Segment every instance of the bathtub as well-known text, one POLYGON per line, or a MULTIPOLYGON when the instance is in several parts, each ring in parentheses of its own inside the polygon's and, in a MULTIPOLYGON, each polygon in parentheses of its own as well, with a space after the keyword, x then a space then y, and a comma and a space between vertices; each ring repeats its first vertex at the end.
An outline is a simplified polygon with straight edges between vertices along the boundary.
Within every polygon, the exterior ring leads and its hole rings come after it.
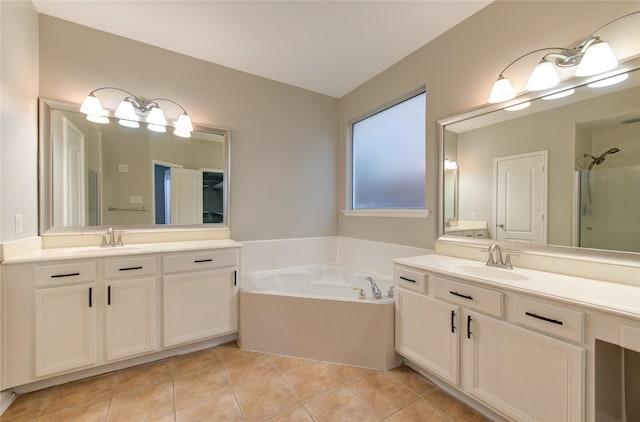
POLYGON ((243 275, 241 282, 239 343, 243 349, 287 356, 298 357, 384 370, 397 366, 399 362, 394 350, 394 300, 387 295, 392 279, 367 274, 340 264, 324 264, 310 267, 298 267, 281 270, 256 272, 243 275), (373 278, 383 294, 383 299, 373 300, 368 275, 373 278), (359 300, 359 289, 364 289, 367 299, 359 300))

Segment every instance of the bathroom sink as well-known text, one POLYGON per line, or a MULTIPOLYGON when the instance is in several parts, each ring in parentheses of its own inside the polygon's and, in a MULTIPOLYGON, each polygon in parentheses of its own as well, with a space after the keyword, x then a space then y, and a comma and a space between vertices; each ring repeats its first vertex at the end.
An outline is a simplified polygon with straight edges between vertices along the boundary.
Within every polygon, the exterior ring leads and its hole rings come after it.
POLYGON ((530 279, 526 276, 513 270, 491 267, 484 265, 456 265, 451 267, 451 269, 462 274, 492 280, 515 281, 522 281, 530 279))

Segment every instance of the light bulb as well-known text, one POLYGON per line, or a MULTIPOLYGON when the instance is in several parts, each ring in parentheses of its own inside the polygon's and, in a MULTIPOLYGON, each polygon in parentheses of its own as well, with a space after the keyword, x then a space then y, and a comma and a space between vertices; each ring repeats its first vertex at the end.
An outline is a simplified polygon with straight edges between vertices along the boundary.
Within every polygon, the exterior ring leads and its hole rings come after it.
POLYGON ((537 91, 547 89, 556 85, 561 81, 553 64, 544 58, 534 69, 526 85, 526 89, 529 91, 537 91))
POLYGON ((515 92, 512 86, 508 80, 501 75, 496 81, 493 86, 491 93, 488 100, 489 103, 497 103, 509 100, 515 97, 515 92))

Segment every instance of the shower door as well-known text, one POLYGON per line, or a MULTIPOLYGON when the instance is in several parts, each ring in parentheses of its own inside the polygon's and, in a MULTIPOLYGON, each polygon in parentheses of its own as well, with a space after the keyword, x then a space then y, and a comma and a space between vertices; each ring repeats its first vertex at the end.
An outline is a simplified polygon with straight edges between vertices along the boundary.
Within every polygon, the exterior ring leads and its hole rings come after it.
POLYGON ((597 168, 580 171, 580 247, 636 252, 640 252, 640 165, 626 167, 612 168, 597 168))

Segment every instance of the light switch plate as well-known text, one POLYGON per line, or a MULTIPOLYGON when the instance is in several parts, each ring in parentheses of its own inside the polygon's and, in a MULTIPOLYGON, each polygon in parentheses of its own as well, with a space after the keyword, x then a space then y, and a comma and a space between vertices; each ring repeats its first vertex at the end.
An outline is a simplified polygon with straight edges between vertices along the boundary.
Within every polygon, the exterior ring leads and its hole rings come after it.
POLYGON ((119 172, 128 172, 128 165, 126 164, 119 164, 118 167, 119 172))
POLYGON ((136 195, 131 195, 130 198, 130 203, 142 203, 142 196, 136 195))

